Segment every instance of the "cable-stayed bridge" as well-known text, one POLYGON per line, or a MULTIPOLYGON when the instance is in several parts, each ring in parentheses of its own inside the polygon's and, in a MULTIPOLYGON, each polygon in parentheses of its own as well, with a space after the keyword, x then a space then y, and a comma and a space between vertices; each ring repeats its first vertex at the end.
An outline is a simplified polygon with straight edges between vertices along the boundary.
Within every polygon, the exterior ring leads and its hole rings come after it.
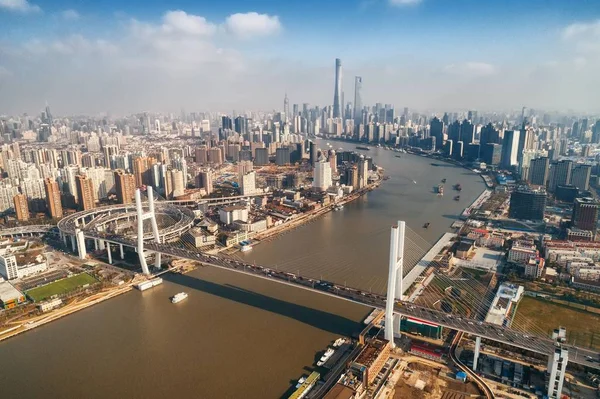
MULTIPOLYGON (((550 356, 554 349, 555 345, 546 332, 521 322, 510 327, 504 327, 482 321, 495 295, 492 291, 476 281, 436 274, 434 278, 439 279, 430 289, 448 298, 448 291, 464 293, 460 295, 451 295, 456 312, 450 313, 440 308, 438 303, 424 299, 417 303, 408 302, 403 295, 407 290, 405 278, 420 261, 420 257, 429 245, 401 222, 391 228, 390 256, 387 295, 381 293, 349 286, 270 267, 247 263, 232 256, 214 255, 202 252, 179 238, 193 224, 193 212, 171 203, 154 200, 152 189, 148 188, 147 202, 143 201, 140 191, 136 191, 136 204, 101 208, 68 216, 59 222, 58 226, 65 245, 71 240, 72 247, 82 259, 86 257, 86 241, 93 240, 98 249, 106 249, 112 263, 112 247, 118 247, 123 258, 123 247, 133 248, 137 251, 144 274, 151 274, 146 259, 150 253, 154 255, 156 268, 160 268, 161 255, 197 261, 212 266, 258 277, 376 308, 386 310, 386 326, 394 326, 386 330, 386 338, 393 342, 394 332, 398 332, 399 316, 411 317, 504 344, 550 356)), ((599 369, 597 352, 584 348, 567 345, 571 362, 599 369)))

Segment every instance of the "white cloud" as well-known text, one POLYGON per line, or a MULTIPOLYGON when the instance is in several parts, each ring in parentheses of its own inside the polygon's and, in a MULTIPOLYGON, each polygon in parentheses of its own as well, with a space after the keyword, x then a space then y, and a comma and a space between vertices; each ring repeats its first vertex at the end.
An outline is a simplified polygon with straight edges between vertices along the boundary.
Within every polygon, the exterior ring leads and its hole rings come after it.
POLYGON ((563 39, 568 40, 576 38, 590 38, 590 36, 600 38, 600 19, 592 22, 580 22, 571 24, 566 27, 562 30, 562 35, 563 39))
POLYGON ((422 0, 389 0, 389 4, 393 6, 407 6, 416 5, 422 2, 422 0))
POLYGON ((227 31, 240 38, 245 39, 276 34, 282 30, 282 26, 279 20, 278 16, 271 16, 267 14, 259 14, 255 12, 249 12, 247 13, 238 13, 230 15, 226 20, 224 26, 227 31))
POLYGON ((67 9, 62 12, 61 15, 63 19, 70 21, 78 20, 80 18, 80 14, 75 10, 71 9, 67 9))
POLYGON ((186 12, 179 10, 169 11, 163 16, 163 23, 162 28, 165 32, 169 33, 173 32, 178 33, 182 33, 190 35, 205 36, 212 35, 216 30, 216 26, 213 24, 208 22, 204 17, 186 13, 186 12))
POLYGON ((495 74, 497 70, 495 66, 491 64, 482 62, 467 62, 460 64, 450 64, 443 67, 443 71, 447 73, 459 75, 472 76, 487 76, 495 74))
POLYGON ((0 0, 0 9, 4 9, 9 11, 25 13, 30 13, 39 12, 42 10, 39 6, 29 3, 28 0, 0 0))

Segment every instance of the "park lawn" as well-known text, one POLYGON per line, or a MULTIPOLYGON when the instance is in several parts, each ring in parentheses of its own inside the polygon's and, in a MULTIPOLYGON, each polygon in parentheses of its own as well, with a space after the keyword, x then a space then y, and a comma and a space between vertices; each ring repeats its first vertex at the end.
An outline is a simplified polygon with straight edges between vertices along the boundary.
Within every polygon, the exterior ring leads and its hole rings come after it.
MULTIPOLYGON (((524 296, 519 303, 517 310, 518 317, 515 321, 515 325, 519 319, 524 319, 544 330, 550 336, 551 332, 560 326, 567 327, 567 338, 569 343, 582 347, 588 347, 600 350, 600 315, 594 314, 535 298, 524 296)), ((520 327, 517 324, 512 327, 520 327)))
POLYGON ((42 301, 55 295, 60 295, 74 290, 86 284, 92 284, 98 282, 95 278, 86 273, 80 273, 80 274, 70 277, 39 287, 30 290, 25 293, 36 302, 42 301))

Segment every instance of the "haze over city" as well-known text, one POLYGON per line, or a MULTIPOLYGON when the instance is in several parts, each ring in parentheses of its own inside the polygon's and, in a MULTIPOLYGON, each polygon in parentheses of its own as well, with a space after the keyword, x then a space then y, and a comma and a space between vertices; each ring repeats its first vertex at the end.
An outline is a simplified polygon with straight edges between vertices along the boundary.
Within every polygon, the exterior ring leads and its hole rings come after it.
POLYGON ((242 1, 202 2, 127 2, 78 3, 66 1, 0 0, 0 92, 0 114, 38 113, 47 100, 58 115, 111 113, 116 116, 136 112, 179 112, 181 108, 228 112, 279 109, 285 91, 292 102, 331 105, 333 57, 343 59, 343 92, 351 100, 355 74, 363 77, 364 103, 382 102, 428 111, 473 109, 500 111, 519 109, 521 105, 553 111, 595 112, 599 110, 600 60, 600 3, 592 1, 505 1, 501 2, 420 0, 382 0, 281 2, 253 1, 251 6, 242 1))

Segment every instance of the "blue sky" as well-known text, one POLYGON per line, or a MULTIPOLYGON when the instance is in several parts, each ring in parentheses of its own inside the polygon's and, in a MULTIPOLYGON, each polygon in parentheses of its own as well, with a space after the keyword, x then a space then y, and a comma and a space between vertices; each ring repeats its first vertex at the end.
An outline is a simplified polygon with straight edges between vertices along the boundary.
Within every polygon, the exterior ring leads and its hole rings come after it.
POLYGON ((292 103, 331 104, 334 58, 341 57, 344 65, 344 88, 346 101, 352 100, 354 74, 364 76, 364 102, 387 102, 422 110, 464 109, 518 109, 523 105, 554 110, 600 111, 600 18, 600 1, 516 0, 389 0, 223 1, 130 2, 0 0, 0 88, 14 95, 0 97, 0 114, 37 112, 46 100, 62 113, 124 113, 144 110, 174 112, 183 107, 189 110, 209 109, 214 111, 277 109, 286 90, 292 103))

